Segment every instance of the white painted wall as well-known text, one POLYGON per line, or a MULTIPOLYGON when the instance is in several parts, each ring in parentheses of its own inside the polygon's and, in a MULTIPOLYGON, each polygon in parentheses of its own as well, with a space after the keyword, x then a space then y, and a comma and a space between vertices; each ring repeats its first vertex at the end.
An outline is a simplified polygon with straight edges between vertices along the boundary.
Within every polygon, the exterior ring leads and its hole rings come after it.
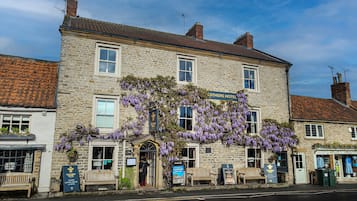
POLYGON ((27 114, 31 115, 30 120, 30 133, 35 134, 36 138, 35 140, 25 141, 0 141, 0 147, 2 143, 3 144, 12 144, 16 145, 25 144, 42 144, 46 145, 46 148, 42 154, 40 170, 38 192, 49 192, 50 188, 50 178, 52 159, 53 145, 54 139, 55 124, 56 114, 55 110, 40 109, 34 108, 18 108, 4 107, 0 107, 0 114, 27 114))

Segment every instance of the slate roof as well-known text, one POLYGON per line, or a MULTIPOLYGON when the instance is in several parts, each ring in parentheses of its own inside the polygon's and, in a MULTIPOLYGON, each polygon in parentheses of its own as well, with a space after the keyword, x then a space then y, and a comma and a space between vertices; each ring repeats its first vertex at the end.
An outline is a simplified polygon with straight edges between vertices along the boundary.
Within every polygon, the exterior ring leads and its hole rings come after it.
POLYGON ((58 62, 39 60, 19 57, 0 54, 0 106, 26 107, 37 108, 46 108, 51 109, 56 108, 56 96, 58 73, 58 62))
POLYGON ((243 46, 223 43, 207 40, 200 40, 193 37, 168 33, 120 24, 117 24, 80 17, 65 16, 63 23, 60 27, 60 31, 70 31, 91 34, 101 35, 113 37, 131 39, 137 41, 144 41, 175 46, 192 49, 213 52, 225 55, 229 55, 238 56, 285 64, 291 66, 289 62, 273 56, 253 48, 254 49, 249 49, 243 46))
MULTIPOLYGON (((293 120, 319 121, 343 122, 348 123, 357 123, 357 110, 346 106, 332 99, 315 98, 303 96, 299 96, 291 95, 291 115, 293 120)), ((353 102, 356 103, 356 101, 353 102)))

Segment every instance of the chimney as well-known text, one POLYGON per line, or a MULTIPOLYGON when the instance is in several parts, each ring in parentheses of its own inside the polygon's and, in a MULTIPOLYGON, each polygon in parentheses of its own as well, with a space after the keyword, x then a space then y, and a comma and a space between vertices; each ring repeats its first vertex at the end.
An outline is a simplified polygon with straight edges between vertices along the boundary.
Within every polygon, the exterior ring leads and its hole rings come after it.
POLYGON ((66 0, 66 15, 69 16, 76 17, 77 15, 77 9, 78 1, 76 0, 66 0))
POLYGON ((253 36, 248 32, 246 32, 246 33, 240 36, 234 43, 236 45, 244 46, 245 47, 251 49, 253 48, 253 36))
POLYGON ((348 106, 351 106, 352 102, 351 101, 350 88, 350 84, 347 82, 342 82, 342 75, 341 73, 337 73, 337 80, 335 76, 334 78, 334 82, 331 86, 331 90, 332 98, 348 106))
POLYGON ((186 34, 186 36, 192 36, 196 38, 197 39, 203 40, 203 26, 198 22, 196 22, 190 29, 186 34))

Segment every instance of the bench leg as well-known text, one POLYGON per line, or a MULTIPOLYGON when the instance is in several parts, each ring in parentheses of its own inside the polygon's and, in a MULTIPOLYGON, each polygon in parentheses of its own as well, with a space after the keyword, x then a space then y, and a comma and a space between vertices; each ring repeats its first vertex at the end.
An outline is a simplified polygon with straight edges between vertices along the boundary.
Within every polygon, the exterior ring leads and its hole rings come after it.
POLYGON ((31 194, 31 188, 28 189, 27 198, 30 198, 31 194))

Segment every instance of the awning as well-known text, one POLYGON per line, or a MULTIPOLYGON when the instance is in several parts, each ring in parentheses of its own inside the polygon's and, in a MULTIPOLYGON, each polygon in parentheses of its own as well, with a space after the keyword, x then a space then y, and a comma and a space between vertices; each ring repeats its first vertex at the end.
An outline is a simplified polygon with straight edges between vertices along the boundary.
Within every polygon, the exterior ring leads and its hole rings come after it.
POLYGON ((38 150, 45 151, 46 147, 46 145, 44 144, 25 144, 0 144, 0 150, 38 150))

